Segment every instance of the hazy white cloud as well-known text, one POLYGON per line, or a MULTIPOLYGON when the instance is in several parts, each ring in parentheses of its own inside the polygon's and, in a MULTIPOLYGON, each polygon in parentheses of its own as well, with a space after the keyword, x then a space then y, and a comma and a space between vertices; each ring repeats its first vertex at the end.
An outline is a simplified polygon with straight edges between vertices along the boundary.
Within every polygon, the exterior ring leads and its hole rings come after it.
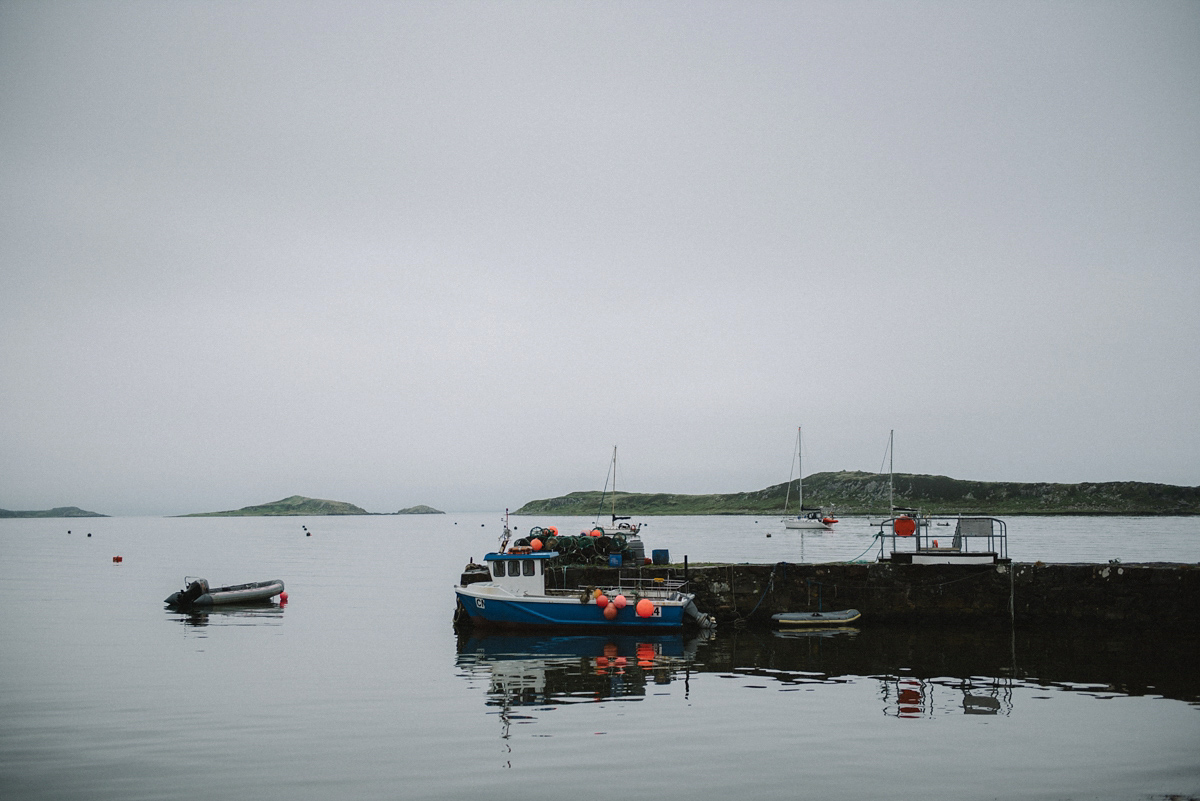
POLYGON ((695 492, 746 490, 786 480, 795 424, 806 425, 807 469, 878 469, 889 429, 897 429, 897 469, 983 479, 1073 481, 1130 479, 1197 484, 1200 295, 1200 8, 1192 2, 1146 4, 614 3, 206 3, 0 4, 0 507, 40 508, 71 503, 113 513, 172 513, 238 506, 296 493, 351 501, 380 512, 422 502, 454 510, 497 508, 601 483, 610 447, 619 443, 626 489, 695 492))

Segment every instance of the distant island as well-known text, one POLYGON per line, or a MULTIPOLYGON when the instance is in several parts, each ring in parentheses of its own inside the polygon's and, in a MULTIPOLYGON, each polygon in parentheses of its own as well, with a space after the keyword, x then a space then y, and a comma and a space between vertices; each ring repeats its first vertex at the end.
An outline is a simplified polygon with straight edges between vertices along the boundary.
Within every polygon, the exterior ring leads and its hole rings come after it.
MULTIPOLYGON (((367 515, 380 514, 366 511, 360 507, 345 502, 310 498, 297 495, 266 504, 245 507, 235 510, 188 514, 181 517, 276 516, 320 516, 343 515, 367 515)), ((444 512, 425 505, 418 505, 390 513, 382 513, 395 515, 408 514, 444 514, 444 512)))
POLYGON ((277 516, 316 516, 339 515, 366 515, 370 513, 355 505, 344 502, 310 498, 296 495, 270 503, 254 506, 250 506, 235 510, 188 514, 180 517, 277 516))
POLYGON ((15 511, 0 509, 0 518, 52 518, 109 517, 106 515, 81 509, 77 507, 57 507, 49 510, 33 511, 15 511))
MULTIPOLYGON (((1200 515, 1200 488, 1138 482, 1114 482, 1069 484, 967 481, 942 476, 915 474, 894 474, 894 504, 936 514, 963 513, 1069 515, 1109 514, 1118 515, 1200 515)), ((703 495, 616 493, 616 509, 622 515, 782 514, 789 487, 786 482, 753 492, 703 495)), ((858 471, 816 473, 803 479, 804 507, 821 507, 843 515, 879 515, 888 512, 888 476, 858 471)), ((601 492, 590 491, 528 502, 514 513, 520 515, 550 514, 576 516, 605 515, 613 496, 609 495, 601 509, 601 492)), ((798 480, 790 488, 790 512, 797 512, 798 480)))

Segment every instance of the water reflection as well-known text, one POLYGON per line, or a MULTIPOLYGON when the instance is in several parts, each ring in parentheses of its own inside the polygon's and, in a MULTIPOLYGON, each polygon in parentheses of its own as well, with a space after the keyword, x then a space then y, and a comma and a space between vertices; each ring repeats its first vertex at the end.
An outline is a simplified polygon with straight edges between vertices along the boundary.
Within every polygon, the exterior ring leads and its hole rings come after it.
POLYGON ((1006 677, 937 678, 925 679, 908 676, 878 677, 883 715, 900 718, 929 718, 947 715, 1011 715, 1013 707, 1013 691, 1020 683, 1006 677))
POLYGON ((634 700, 645 696, 649 685, 668 685, 689 671, 699 639, 686 640, 680 635, 586 635, 572 636, 490 634, 478 636, 459 636, 457 664, 464 676, 488 680, 487 705, 503 707, 597 702, 608 700, 634 700))
POLYGON ((684 695, 716 691, 698 680, 711 673, 748 689, 788 692, 843 684, 874 685, 882 716, 913 719, 968 715, 1013 717, 1021 707, 1065 692, 1106 698, 1139 695, 1162 696, 1200 705, 1200 675, 1192 669, 1190 655, 1200 651, 1196 636, 1056 630, 1027 632, 867 628, 811 631, 724 630, 703 638, 687 639, 679 635, 636 636, 464 635, 459 637, 457 664, 464 678, 486 680, 487 707, 500 708, 507 738, 509 726, 537 719, 516 713, 522 706, 547 711, 564 704, 645 700, 656 686, 682 682, 684 695))
POLYGON ((239 606, 233 605, 208 607, 203 609, 194 608, 190 609, 166 608, 167 618, 176 621, 187 627, 230 626, 255 626, 260 625, 275 626, 282 625, 285 604, 271 603, 239 606))

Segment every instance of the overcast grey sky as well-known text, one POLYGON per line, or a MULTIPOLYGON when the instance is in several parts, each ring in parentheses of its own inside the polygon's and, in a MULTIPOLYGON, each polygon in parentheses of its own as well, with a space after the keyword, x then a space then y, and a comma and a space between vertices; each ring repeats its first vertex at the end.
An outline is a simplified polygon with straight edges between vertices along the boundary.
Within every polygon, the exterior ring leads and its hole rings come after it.
POLYGON ((612 445, 620 445, 620 489, 692 493, 746 491, 787 480, 796 425, 805 426, 805 470, 880 469, 889 429, 896 429, 896 469, 983 480, 1200 482, 1200 2, 1010 2, 0 3, 0 508, 32 509, 71 504, 113 514, 169 514, 232 508, 298 494, 349 501, 378 512, 424 502, 448 510, 489 510, 602 484, 612 445))

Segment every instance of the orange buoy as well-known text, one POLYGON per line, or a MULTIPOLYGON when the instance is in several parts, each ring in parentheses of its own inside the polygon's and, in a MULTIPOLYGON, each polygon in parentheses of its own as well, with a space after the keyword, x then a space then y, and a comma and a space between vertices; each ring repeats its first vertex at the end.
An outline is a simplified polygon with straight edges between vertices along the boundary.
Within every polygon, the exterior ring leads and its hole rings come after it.
POLYGON ((557 536, 559 530, 554 526, 543 527, 543 531, 548 532, 550 536, 557 536))
POLYGON ((617 616, 618 612, 615 606, 611 605, 606 605, 603 609, 603 616, 608 620, 614 620, 617 616))
POLYGON ((652 601, 647 598, 642 598, 636 605, 636 614, 640 617, 647 618, 653 615, 655 610, 655 607, 652 601))
POLYGON ((619 594, 614 598, 613 602, 617 609, 623 609, 627 604, 627 599, 623 594, 619 594))
POLYGON ((609 601, 608 597, 604 594, 599 594, 595 599, 596 605, 602 609, 604 609, 609 605, 609 601))
POLYGON ((530 546, 535 552, 539 551, 543 548, 543 544, 541 540, 536 538, 530 541, 530 546))
POLYGON ((593 589, 592 593, 593 599, 597 599, 604 594, 603 591, 597 588, 598 589, 593 589))
POLYGON ((589 536, 594 537, 600 537, 604 535, 603 529, 599 528, 593 528, 588 534, 589 536))
POLYGON ((893 530, 896 535, 902 537, 910 537, 915 533, 916 527, 916 523, 913 519, 906 516, 902 516, 895 519, 893 523, 893 530))

